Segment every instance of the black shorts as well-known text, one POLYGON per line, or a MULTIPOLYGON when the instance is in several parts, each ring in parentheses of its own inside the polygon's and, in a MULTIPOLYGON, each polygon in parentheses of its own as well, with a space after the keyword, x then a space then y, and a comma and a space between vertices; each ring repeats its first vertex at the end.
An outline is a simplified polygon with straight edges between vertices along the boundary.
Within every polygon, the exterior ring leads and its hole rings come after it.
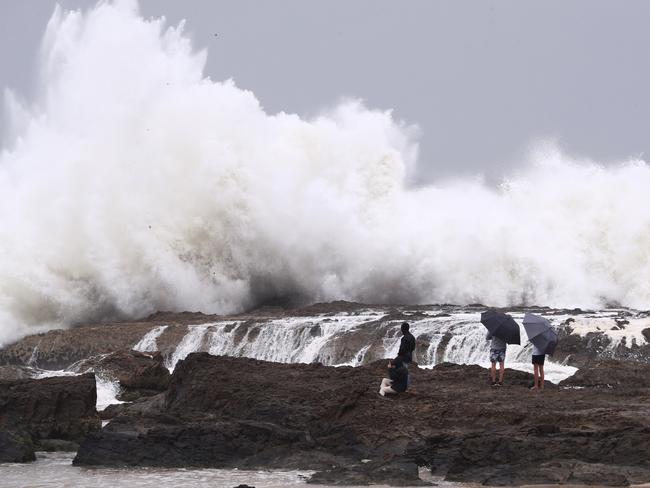
POLYGON ((543 365, 544 365, 545 357, 545 355, 533 355, 532 358, 532 364, 543 365))

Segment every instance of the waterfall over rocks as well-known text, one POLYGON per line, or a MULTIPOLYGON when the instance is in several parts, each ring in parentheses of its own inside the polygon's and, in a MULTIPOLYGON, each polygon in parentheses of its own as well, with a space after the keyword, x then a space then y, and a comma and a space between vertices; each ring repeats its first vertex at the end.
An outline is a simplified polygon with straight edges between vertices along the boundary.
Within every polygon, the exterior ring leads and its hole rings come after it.
MULTIPOLYGON (((394 319, 380 310, 367 309, 357 312, 260 320, 226 321, 189 325, 186 334, 168 357, 167 364, 171 370, 191 352, 208 352, 214 355, 245 357, 284 363, 320 363, 333 366, 358 366, 383 358, 394 357, 397 353, 401 336, 400 327, 405 318, 394 319)), ((417 343, 414 359, 420 367, 429 368, 443 362, 488 366, 489 343, 486 339, 486 330, 480 323, 480 314, 461 311, 451 312, 434 310, 424 313, 420 312, 409 321, 417 343)), ((530 365, 531 345, 521 344, 508 346, 507 367, 525 370, 533 369, 530 365)), ((558 382, 576 371, 574 367, 556 364, 551 360, 547 365, 547 379, 558 382)))

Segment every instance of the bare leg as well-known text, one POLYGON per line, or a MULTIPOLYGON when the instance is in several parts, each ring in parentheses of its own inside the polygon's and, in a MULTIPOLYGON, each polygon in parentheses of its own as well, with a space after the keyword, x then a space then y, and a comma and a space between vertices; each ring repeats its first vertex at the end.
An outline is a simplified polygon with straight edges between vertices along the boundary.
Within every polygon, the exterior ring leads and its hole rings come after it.
POLYGON ((538 364, 534 364, 534 385, 531 389, 535 390, 538 389, 539 367, 539 365, 538 364))
POLYGON ((540 378, 539 389, 542 390, 544 389, 544 365, 539 365, 540 378))
POLYGON ((504 362, 500 362, 499 365, 500 365, 499 378, 499 382, 502 383, 503 383, 505 369, 504 368, 504 362))
POLYGON ((492 383, 495 383, 496 381, 496 363, 494 362, 492 362, 491 367, 491 377, 492 383))

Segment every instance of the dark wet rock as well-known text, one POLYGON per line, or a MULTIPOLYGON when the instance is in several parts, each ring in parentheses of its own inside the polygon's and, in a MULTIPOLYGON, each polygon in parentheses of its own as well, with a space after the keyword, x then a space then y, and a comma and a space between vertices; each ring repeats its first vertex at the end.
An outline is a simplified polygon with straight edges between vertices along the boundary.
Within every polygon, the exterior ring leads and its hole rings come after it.
POLYGON ((31 437, 28 432, 14 428, 10 429, 3 427, 0 431, 0 463, 24 463, 34 461, 35 457, 34 446, 31 437))
POLYGON ((572 318, 568 318, 560 327, 558 332, 559 340, 553 359, 558 362, 575 366, 580 368, 593 362, 605 359, 612 359, 650 363, 650 339, 644 334, 647 343, 638 344, 634 340, 630 343, 623 337, 619 343, 614 343, 611 337, 606 334, 607 330, 620 330, 625 328, 629 321, 614 318, 609 326, 605 325, 603 330, 590 332, 582 336, 573 333, 571 323, 576 321, 572 318))
POLYGON ((27 366, 15 365, 4 365, 0 367, 0 381, 5 380, 9 380, 26 379, 34 377, 38 373, 32 368, 27 366))
POLYGON ((102 420, 109 420, 122 415, 145 415, 159 412, 164 404, 165 398, 165 392, 149 397, 143 397, 139 398, 133 402, 114 404, 110 405, 103 410, 99 414, 102 420))
POLYGON ((642 330, 642 334, 645 339, 649 344, 650 342, 650 328, 647 328, 642 330))
POLYGON ((89 358, 76 363, 68 369, 81 373, 91 371, 95 372, 98 376, 117 380, 122 388, 119 399, 123 401, 133 401, 143 396, 153 396, 166 389, 168 385, 170 376, 169 371, 165 366, 163 357, 160 352, 146 353, 131 350, 127 351, 119 351, 104 355, 89 358))
POLYGON ((533 375, 507 369, 504 387, 495 388, 488 385, 488 371, 478 366, 441 364, 428 371, 412 366, 413 384, 407 392, 391 399, 377 396, 378 383, 385 372, 385 360, 357 368, 299 364, 280 364, 241 358, 217 357, 195 352, 179 363, 171 379, 168 391, 152 399, 127 406, 100 432, 91 434, 80 446, 75 463, 79 465, 126 466, 185 466, 308 469, 317 470, 313 481, 400 484, 405 478, 414 483, 417 465, 429 467, 434 473, 455 481, 505 485, 536 483, 593 483, 615 485, 650 481, 650 391, 622 383, 617 389, 567 389, 548 385, 542 393, 528 391, 533 375))
POLYGON ((125 412, 125 410, 129 403, 115 403, 108 406, 102 410, 98 412, 98 414, 102 420, 109 420, 125 412))
MULTIPOLYGON (((304 307, 299 309, 301 314, 306 313, 313 315, 318 315, 332 313, 337 314, 343 312, 359 312, 374 307, 362 303, 339 300, 335 301, 322 303, 318 303, 304 307)), ((286 311, 290 313, 293 311, 286 311)))
POLYGON ((122 388, 116 397, 119 401, 130 403, 130 402, 134 402, 143 398, 154 396, 161 392, 158 390, 142 389, 140 388, 136 389, 122 388))
MULTIPOLYGON (((583 337, 573 333, 571 326, 566 324, 560 327, 558 331, 559 340, 553 358, 556 361, 580 367, 597 358, 601 358, 610 354, 611 339, 604 332, 590 332, 583 337), (566 361, 569 356, 570 360, 566 361)), ((568 319, 567 322, 571 321, 574 319, 568 319)))
POLYGON ((180 466, 229 468, 263 466, 272 467, 283 464, 283 458, 302 452, 308 445, 304 432, 284 428, 272 423, 248 421, 198 421, 178 422, 168 418, 159 418, 156 423, 149 425, 138 418, 127 424, 113 421, 100 433, 88 435, 74 461, 75 465, 132 466, 180 466), (127 429, 119 430, 126 425, 127 429))
POLYGON ((591 362, 580 369, 572 376, 560 382, 560 386, 567 387, 612 388, 622 389, 650 388, 650 364, 637 362, 610 360, 612 359, 591 362))
POLYGON ((420 479, 418 465, 413 461, 395 458, 386 460, 362 460, 361 462, 343 466, 337 466, 317 472, 309 478, 308 483, 339 486, 349 486, 375 484, 388 484, 392 486, 431 486, 431 484, 420 479))
POLYGON ((329 364, 340 364, 349 362, 352 357, 355 364, 361 364, 377 360, 383 357, 384 354, 383 339, 386 335, 391 333, 393 327, 381 320, 367 322, 363 327, 352 330, 342 331, 330 339, 321 350, 317 361, 329 364))
POLYGON ((447 480, 496 485, 518 485, 536 483, 557 483, 580 482, 585 484, 616 485, 638 482, 648 477, 650 446, 647 441, 650 437, 650 430, 641 428, 625 430, 562 429, 551 434, 495 431, 473 434, 462 439, 440 438, 430 444, 425 451, 448 461, 446 476, 447 480), (640 467, 645 471, 643 475, 634 471, 640 467), (589 479, 589 472, 601 474, 589 479))
POLYGON ((79 444, 75 442, 59 439, 40 439, 36 444, 35 450, 39 451, 54 452, 58 451, 67 452, 75 452, 79 449, 79 444))
POLYGON ((32 365, 43 369, 56 370, 64 369, 74 363, 91 357, 110 353, 117 350, 131 349, 147 332, 153 328, 150 323, 132 323, 128 324, 111 324, 109 333, 106 326, 101 325, 78 327, 66 330, 54 330, 26 337, 12 344, 0 349, 0 364, 32 365))
POLYGON ((80 442, 90 432, 100 429, 100 420, 95 410, 96 396, 95 378, 93 374, 86 375, 5 381, 0 381, 0 429, 18 426, 29 433, 34 440, 53 438, 80 442))
POLYGON ((453 336, 451 333, 445 333, 441 340, 436 349, 436 363, 439 364, 443 362, 445 350, 447 346, 451 340, 453 336))

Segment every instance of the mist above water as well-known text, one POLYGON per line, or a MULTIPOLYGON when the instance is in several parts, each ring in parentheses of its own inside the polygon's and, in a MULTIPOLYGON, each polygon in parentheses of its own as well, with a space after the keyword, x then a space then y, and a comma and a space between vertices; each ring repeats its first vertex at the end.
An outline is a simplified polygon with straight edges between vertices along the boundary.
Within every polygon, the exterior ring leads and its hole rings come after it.
POLYGON ((202 75, 207 52, 194 50, 181 27, 166 27, 164 19, 142 19, 133 1, 111 3, 103 3, 84 13, 55 11, 44 36, 40 61, 40 89, 36 98, 23 104, 8 92, 3 133, 11 136, 0 156, 0 343, 37 330, 94 320, 144 316, 157 310, 198 310, 210 313, 237 312, 268 301, 307 302, 345 299, 376 303, 471 303, 598 307, 611 303, 636 308, 650 307, 650 211, 645 194, 650 185, 650 169, 644 161, 628 161, 612 168, 568 158, 551 145, 540 148, 521 171, 495 189, 476 179, 413 189, 407 183, 416 166, 418 129, 393 118, 390 111, 373 110, 354 100, 342 103, 309 120, 290 113, 267 114, 253 94, 228 81, 213 81, 202 75))

